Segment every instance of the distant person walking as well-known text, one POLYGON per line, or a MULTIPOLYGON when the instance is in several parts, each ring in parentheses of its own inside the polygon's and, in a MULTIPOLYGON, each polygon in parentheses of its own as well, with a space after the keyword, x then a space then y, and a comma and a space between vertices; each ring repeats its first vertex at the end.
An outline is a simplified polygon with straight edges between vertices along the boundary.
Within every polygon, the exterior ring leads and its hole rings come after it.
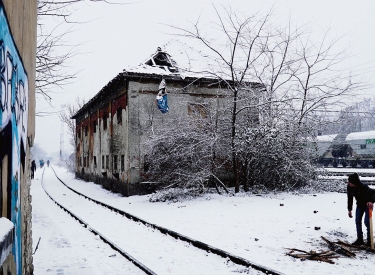
POLYGON ((51 161, 47 160, 47 167, 49 167, 50 162, 51 161))
POLYGON ((34 173, 36 170, 36 165, 35 160, 32 160, 31 165, 31 179, 34 179, 34 173))
POLYGON ((356 205, 355 219, 357 235, 357 240, 352 245, 364 245, 362 226, 362 221, 363 215, 365 215, 364 222, 367 229, 367 241, 366 246, 370 246, 370 236, 369 209, 373 209, 373 204, 375 201, 375 190, 372 189, 365 185, 361 182, 357 173, 349 175, 348 180, 347 192, 348 204, 348 215, 351 219, 353 217, 352 212, 353 200, 353 196, 356 200, 357 207, 356 205))

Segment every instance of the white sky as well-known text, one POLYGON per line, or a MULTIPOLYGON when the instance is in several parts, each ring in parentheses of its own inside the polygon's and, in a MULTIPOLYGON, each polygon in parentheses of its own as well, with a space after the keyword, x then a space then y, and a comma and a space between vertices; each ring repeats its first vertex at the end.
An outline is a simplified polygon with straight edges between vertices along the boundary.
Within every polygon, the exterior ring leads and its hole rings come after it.
MULTIPOLYGON (((70 187, 92 198, 113 206, 149 222, 172 230, 188 237, 208 244, 258 264, 289 275, 310 274, 341 275, 351 275, 356 274, 367 275, 374 274, 375 266, 375 255, 371 253, 357 252, 357 258, 340 257, 334 260, 335 264, 307 260, 301 261, 286 255, 290 248, 320 252, 329 250, 321 236, 333 241, 340 239, 347 242, 353 242, 356 237, 355 223, 354 218, 349 219, 347 209, 347 197, 345 193, 319 193, 300 195, 294 195, 286 193, 257 196, 241 193, 232 196, 209 194, 197 199, 179 202, 161 203, 150 203, 148 195, 123 197, 103 189, 100 185, 75 179, 74 173, 66 173, 66 169, 52 165, 58 176, 70 187)), ((158 274, 236 274, 234 270, 245 270, 239 266, 234 266, 226 260, 211 253, 202 253, 187 243, 183 247, 170 237, 151 232, 153 230, 134 222, 128 222, 113 212, 99 208, 66 188, 55 176, 51 168, 45 167, 43 183, 48 192, 59 202, 90 224, 95 229, 158 274), (151 240, 147 239, 151 234, 151 240)), ((38 248, 33 257, 34 275, 55 274, 78 274, 82 275, 107 274, 141 274, 136 268, 92 233, 52 202, 41 187, 43 169, 38 168, 31 184, 33 215, 32 219, 33 247, 34 252, 40 238, 38 248)))
MULTIPOLYGON (((87 100, 91 98, 114 77, 126 67, 137 65, 142 62, 172 37, 167 34, 170 30, 163 24, 171 24, 179 26, 187 26, 188 21, 195 22, 199 15, 204 21, 212 17, 212 2, 216 5, 222 4, 226 6, 230 3, 234 9, 250 15, 258 11, 268 11, 273 4, 274 14, 279 22, 285 22, 290 16, 297 27, 310 22, 316 33, 322 33, 329 28, 335 37, 346 35, 342 40, 343 48, 349 46, 353 57, 350 62, 350 66, 356 71, 363 73, 363 78, 374 84, 375 74, 375 34, 373 30, 375 23, 375 17, 372 13, 375 9, 375 0, 318 0, 314 1, 300 0, 262 0, 236 0, 214 1, 191 0, 187 1, 177 0, 140 0, 128 5, 111 5, 99 3, 86 3, 78 5, 74 17, 80 20, 91 22, 84 24, 80 24, 74 27, 75 32, 69 36, 69 44, 80 45, 75 48, 80 53, 70 60, 68 72, 79 72, 75 82, 61 89, 54 90, 53 99, 54 111, 59 111, 61 104, 72 103, 78 96, 87 100)), ((60 145, 61 123, 56 115, 36 119, 36 135, 35 142, 49 153, 60 151, 60 145)), ((36 103, 39 111, 48 111, 53 110, 40 100, 36 103)), ((69 137, 65 134, 64 149, 71 151, 69 144, 69 137)), ((373 91, 368 90, 366 96, 372 95, 373 91)), ((117 0, 124 3, 131 1, 117 0)))

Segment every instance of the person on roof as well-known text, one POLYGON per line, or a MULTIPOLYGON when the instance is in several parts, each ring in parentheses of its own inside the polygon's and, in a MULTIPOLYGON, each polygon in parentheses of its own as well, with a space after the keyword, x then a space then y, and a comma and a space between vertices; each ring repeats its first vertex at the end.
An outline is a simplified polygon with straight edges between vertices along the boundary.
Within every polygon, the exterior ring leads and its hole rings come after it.
POLYGON ((361 182, 357 173, 349 175, 348 179, 347 192, 347 201, 348 215, 351 219, 353 217, 352 212, 353 200, 353 196, 356 200, 357 207, 356 205, 355 219, 357 235, 357 240, 352 245, 362 245, 364 244, 362 228, 362 221, 363 215, 365 215, 364 222, 367 229, 367 241, 366 245, 369 246, 371 245, 370 234, 369 209, 373 209, 373 204, 375 201, 375 190, 372 189, 365 185, 361 182))

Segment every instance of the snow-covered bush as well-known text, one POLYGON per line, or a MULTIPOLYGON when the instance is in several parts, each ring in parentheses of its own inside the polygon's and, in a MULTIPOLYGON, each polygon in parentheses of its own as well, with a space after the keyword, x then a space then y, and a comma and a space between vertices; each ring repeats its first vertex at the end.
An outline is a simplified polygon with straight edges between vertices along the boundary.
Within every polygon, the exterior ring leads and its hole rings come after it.
POLYGON ((204 193, 212 186, 218 190, 226 187, 220 179, 222 174, 229 174, 231 167, 229 159, 230 153, 227 136, 224 135, 225 131, 218 130, 217 125, 210 117, 214 112, 208 112, 206 117, 193 116, 185 118, 178 117, 174 118, 169 125, 156 133, 144 144, 148 148, 145 160, 147 168, 147 176, 154 181, 159 182, 159 189, 164 190, 174 188, 170 198, 178 197, 177 193, 185 194, 189 191, 192 196, 194 196, 204 193))
POLYGON ((285 128, 280 129, 272 128, 265 126, 260 126, 256 128, 242 128, 237 141, 236 147, 239 158, 239 172, 241 181, 245 188, 255 185, 262 185, 269 190, 289 190, 301 187, 307 184, 315 176, 315 168, 312 164, 312 152, 310 147, 308 147, 304 137, 296 133, 285 128))

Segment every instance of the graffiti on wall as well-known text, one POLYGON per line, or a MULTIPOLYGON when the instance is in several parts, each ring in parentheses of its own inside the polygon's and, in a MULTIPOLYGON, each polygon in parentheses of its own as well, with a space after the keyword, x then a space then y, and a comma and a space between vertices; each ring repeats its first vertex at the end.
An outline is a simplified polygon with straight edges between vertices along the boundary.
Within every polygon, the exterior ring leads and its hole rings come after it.
POLYGON ((13 254, 15 258, 17 269, 17 274, 22 274, 21 247, 21 225, 20 188, 21 182, 26 174, 25 169, 26 148, 28 116, 28 78, 19 53, 14 42, 4 10, 4 8, 1 4, 0 9, 0 162, 2 174, 7 176, 2 178, 1 187, 2 197, 7 199, 1 202, 2 214, 12 221, 15 227, 15 239, 13 247, 13 254))

